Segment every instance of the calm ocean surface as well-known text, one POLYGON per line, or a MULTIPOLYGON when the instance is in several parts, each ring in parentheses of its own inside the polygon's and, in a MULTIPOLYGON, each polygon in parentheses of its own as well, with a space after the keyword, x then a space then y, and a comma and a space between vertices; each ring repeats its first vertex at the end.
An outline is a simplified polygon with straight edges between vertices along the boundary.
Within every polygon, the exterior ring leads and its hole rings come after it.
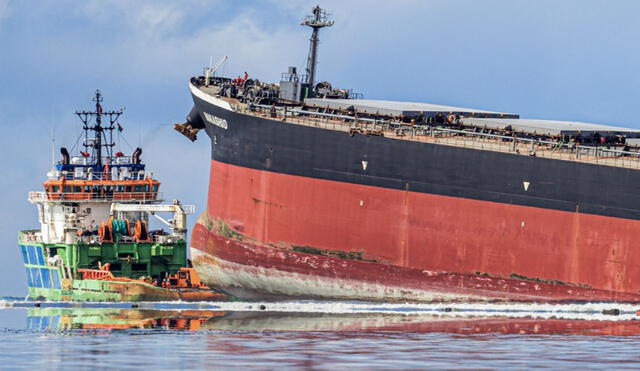
POLYGON ((539 368, 562 369, 640 369, 640 320, 602 319, 598 320, 488 316, 441 315, 392 312, 384 313, 348 313, 245 311, 236 312, 197 308, 176 309, 78 308, 0 308, 0 369, 31 368, 87 369, 94 368, 131 369, 167 368, 224 369, 381 369, 520 369, 539 368))

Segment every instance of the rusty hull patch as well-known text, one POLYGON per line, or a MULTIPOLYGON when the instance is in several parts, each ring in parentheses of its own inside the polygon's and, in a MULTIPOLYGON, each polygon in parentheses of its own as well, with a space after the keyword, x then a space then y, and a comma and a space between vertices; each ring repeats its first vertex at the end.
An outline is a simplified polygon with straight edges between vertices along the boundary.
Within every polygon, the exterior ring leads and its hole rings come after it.
POLYGON ((550 280, 532 277, 527 276, 515 273, 512 273, 509 278, 522 280, 527 281, 545 283, 549 284, 558 285, 570 286, 586 288, 591 289, 592 287, 591 285, 583 284, 572 283, 559 280, 550 280))
POLYGON ((362 251, 353 251, 331 250, 321 249, 315 248, 311 246, 291 245, 291 250, 295 252, 317 255, 323 256, 332 257, 343 259, 354 260, 386 264, 390 263, 382 260, 367 258, 362 251))
MULTIPOLYGON (((213 219, 206 210, 201 216, 199 222, 208 230, 229 239, 265 246, 277 249, 328 257, 332 257, 342 259, 369 262, 383 264, 391 264, 391 262, 366 256, 363 251, 349 251, 325 249, 320 249, 312 246, 304 245, 298 245, 280 241, 275 243, 260 242, 244 234, 237 228, 232 227, 225 221, 221 219, 213 219)), ((590 285, 567 282, 559 280, 552 280, 534 277, 530 277, 516 273, 511 273, 508 278, 525 281, 557 285, 578 287, 592 289, 590 285)), ((504 277, 482 272, 475 272, 476 276, 488 277, 492 278, 503 279, 504 277)), ((261 200, 254 199, 255 203, 261 200)))
MULTIPOLYGON (((558 280, 554 280, 531 277, 516 273, 511 273, 508 278, 513 279, 525 281, 542 283, 556 285, 568 286, 584 288, 589 289, 594 289, 591 285, 584 284, 580 284, 558 280)), ((492 278, 503 279, 505 277, 478 271, 474 273, 477 276, 492 278)))
POLYGON ((260 245, 282 250, 286 250, 295 252, 343 259, 385 264, 392 264, 387 261, 366 256, 363 251, 349 251, 321 249, 306 245, 296 245, 291 243, 279 241, 274 243, 261 242, 241 232, 241 229, 232 227, 229 223, 221 219, 215 219, 211 217, 207 211, 204 211, 197 222, 205 227, 208 231, 213 232, 228 239, 260 245))

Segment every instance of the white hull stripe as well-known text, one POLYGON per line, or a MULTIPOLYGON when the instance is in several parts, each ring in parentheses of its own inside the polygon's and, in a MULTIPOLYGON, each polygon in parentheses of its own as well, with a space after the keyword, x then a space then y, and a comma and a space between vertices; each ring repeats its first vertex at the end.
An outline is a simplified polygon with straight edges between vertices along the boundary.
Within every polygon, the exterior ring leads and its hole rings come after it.
POLYGON ((189 87, 192 94, 200 99, 224 109, 229 111, 233 111, 231 105, 227 102, 221 99, 212 96, 202 91, 196 87, 189 81, 189 87))

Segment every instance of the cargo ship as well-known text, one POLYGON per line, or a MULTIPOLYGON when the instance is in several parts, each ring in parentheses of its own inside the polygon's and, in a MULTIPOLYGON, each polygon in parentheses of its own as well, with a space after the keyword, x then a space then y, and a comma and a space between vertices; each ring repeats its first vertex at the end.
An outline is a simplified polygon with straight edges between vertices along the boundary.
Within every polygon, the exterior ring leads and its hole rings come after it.
POLYGON ((224 295, 211 290, 201 282, 196 272, 189 265, 187 254, 187 215, 195 210, 193 205, 184 205, 175 199, 172 203, 163 204, 159 181, 147 170, 141 159, 142 148, 136 148, 130 156, 115 150, 115 138, 123 129, 119 119, 124 110, 103 111, 101 103, 103 99, 100 91, 95 91, 95 110, 75 112, 82 122, 83 133, 79 136, 84 149, 74 156, 64 147, 60 150, 62 158, 50 171, 41 191, 29 192, 28 200, 37 206, 40 229, 20 231, 18 237, 28 281, 28 298, 35 300, 64 301, 99 301, 220 300, 224 295), (160 230, 150 231, 148 225, 150 215, 156 216, 169 227, 169 231, 160 230), (157 214, 171 213, 172 217, 168 221, 157 214))
POLYGON ((184 123, 174 127, 193 141, 203 129, 211 141, 210 178, 207 206, 195 226, 189 243, 194 267, 204 282, 239 298, 275 300, 285 298, 391 301, 636 301, 640 300, 640 148, 640 130, 597 124, 519 118, 518 114, 422 103, 364 99, 350 90, 333 88, 329 82, 315 80, 319 30, 334 24, 318 6, 301 24, 312 29, 310 52, 304 75, 291 66, 279 83, 265 83, 246 75, 233 78, 216 76, 217 65, 190 79, 189 88, 195 105, 184 123))

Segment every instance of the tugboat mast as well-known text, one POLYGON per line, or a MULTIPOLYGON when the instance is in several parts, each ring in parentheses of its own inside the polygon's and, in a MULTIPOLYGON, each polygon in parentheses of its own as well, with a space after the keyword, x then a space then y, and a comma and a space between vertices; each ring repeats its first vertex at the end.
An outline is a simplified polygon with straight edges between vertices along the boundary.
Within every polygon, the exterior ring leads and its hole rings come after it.
POLYGON ((83 129, 85 132, 85 140, 83 144, 85 148, 85 153, 88 153, 88 149, 92 147, 92 156, 94 159, 95 170, 102 171, 102 149, 105 148, 107 156, 106 157, 110 159, 112 156, 112 147, 116 146, 113 140, 113 132, 117 120, 124 110, 122 109, 115 111, 108 111, 104 112, 101 105, 103 99, 100 91, 96 90, 93 100, 96 104, 95 111, 76 111, 75 113, 83 123, 83 129), (102 117, 107 115, 109 122, 109 126, 102 126, 102 117), (90 125, 89 120, 95 115, 95 125, 90 125), (92 139, 89 137, 89 130, 94 132, 92 139), (107 138, 107 130, 109 134, 107 138))
POLYGON ((317 6, 313 10, 313 15, 307 16, 300 24, 304 26, 308 26, 313 29, 310 41, 310 47, 306 70, 307 78, 307 82, 309 85, 312 92, 314 90, 314 86, 317 60, 317 49, 319 42, 319 30, 324 27, 331 27, 335 22, 328 20, 326 11, 317 6))

